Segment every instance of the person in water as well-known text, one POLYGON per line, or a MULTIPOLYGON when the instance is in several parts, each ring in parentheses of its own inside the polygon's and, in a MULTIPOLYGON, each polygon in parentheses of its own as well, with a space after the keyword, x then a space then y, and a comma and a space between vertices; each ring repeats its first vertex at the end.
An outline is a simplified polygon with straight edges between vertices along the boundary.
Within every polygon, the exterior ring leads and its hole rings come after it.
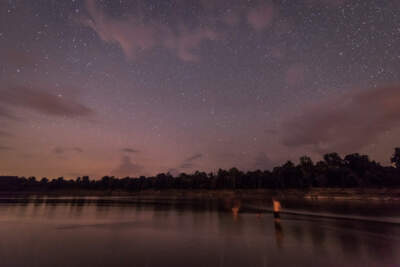
POLYGON ((281 206, 280 202, 275 199, 271 200, 273 201, 273 214, 275 219, 279 219, 280 218, 280 214, 281 206))
POLYGON ((238 215, 241 205, 241 204, 240 200, 234 200, 233 203, 232 208, 231 208, 234 220, 237 220, 238 219, 238 215))

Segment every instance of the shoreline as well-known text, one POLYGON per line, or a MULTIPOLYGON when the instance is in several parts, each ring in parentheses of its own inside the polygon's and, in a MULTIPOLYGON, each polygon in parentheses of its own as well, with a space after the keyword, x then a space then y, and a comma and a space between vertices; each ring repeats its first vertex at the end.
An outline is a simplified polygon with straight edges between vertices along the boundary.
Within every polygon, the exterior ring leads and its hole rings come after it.
POLYGON ((272 198, 277 198, 283 200, 293 200, 298 199, 314 201, 395 201, 400 201, 400 189, 388 189, 390 188, 376 189, 372 188, 364 189, 359 188, 355 189, 325 188, 314 188, 307 190, 299 190, 295 189, 279 190, 256 189, 244 190, 174 190, 176 189, 158 191, 154 190, 146 190, 138 192, 121 191, 117 190, 112 191, 92 190, 74 190, 34 191, 0 191, 0 198, 4 199, 11 198, 40 198, 79 197, 95 197, 100 198, 121 197, 142 200, 150 199, 155 200, 172 200, 176 201, 181 200, 230 199, 253 200, 269 200, 272 198))

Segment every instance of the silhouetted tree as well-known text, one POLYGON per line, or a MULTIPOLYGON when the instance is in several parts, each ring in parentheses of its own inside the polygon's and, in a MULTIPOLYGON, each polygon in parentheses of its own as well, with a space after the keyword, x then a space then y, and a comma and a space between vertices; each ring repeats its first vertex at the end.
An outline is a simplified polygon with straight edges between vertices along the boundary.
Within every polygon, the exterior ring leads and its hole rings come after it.
POLYGON ((314 170, 314 166, 313 162, 311 158, 307 156, 302 156, 300 159, 299 167, 302 173, 303 183, 305 187, 308 187, 313 186, 314 182, 314 175, 315 177, 314 170))
POLYGON ((43 177, 40 182, 41 185, 47 185, 49 180, 47 179, 49 178, 43 177))
POLYGON ((396 147, 395 150, 395 151, 391 159, 391 163, 395 164, 396 168, 399 168, 400 170, 400 147, 396 147))
POLYGON ((340 156, 336 153, 329 153, 324 155, 324 159, 328 167, 338 168, 338 167, 342 166, 343 162, 343 161, 340 156))
POLYGON ((99 180, 92 180, 87 176, 79 177, 74 180, 66 180, 62 177, 57 178, 50 181, 46 178, 37 181, 35 177, 24 177, 4 176, 0 177, 0 191, 13 191, 79 190, 97 190, 110 191, 114 190, 137 191, 152 189, 157 190, 180 189, 186 190, 211 189, 255 189, 259 188, 278 189, 294 188, 303 189, 311 187, 400 187, 400 148, 396 148, 391 160, 397 167, 384 167, 375 161, 371 161, 367 155, 361 155, 356 153, 347 155, 343 159, 336 153, 331 153, 324 155, 323 160, 314 164, 310 157, 306 156, 301 157, 297 166, 291 160, 280 166, 275 167, 272 171, 266 170, 249 171, 245 173, 234 167, 228 170, 219 169, 216 173, 208 173, 197 171, 192 174, 182 173, 175 178, 169 173, 162 173, 152 177, 142 176, 138 178, 127 177, 120 179, 113 177, 106 176, 99 180))

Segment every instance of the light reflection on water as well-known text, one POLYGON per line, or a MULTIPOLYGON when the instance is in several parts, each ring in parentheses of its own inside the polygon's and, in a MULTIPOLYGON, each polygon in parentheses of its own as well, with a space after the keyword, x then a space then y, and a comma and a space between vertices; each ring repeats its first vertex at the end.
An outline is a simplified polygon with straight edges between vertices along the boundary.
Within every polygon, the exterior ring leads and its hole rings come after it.
POLYGON ((81 201, 75 201, 68 203, 37 202, 13 203, 4 203, 0 205, 0 266, 178 266, 337 266, 400 266, 400 226, 395 224, 376 223, 348 220, 341 220, 291 215, 283 215, 280 221, 274 220, 271 213, 244 212, 236 201, 230 209, 226 204, 208 204, 192 206, 152 204, 154 205, 110 203, 103 204, 81 201))

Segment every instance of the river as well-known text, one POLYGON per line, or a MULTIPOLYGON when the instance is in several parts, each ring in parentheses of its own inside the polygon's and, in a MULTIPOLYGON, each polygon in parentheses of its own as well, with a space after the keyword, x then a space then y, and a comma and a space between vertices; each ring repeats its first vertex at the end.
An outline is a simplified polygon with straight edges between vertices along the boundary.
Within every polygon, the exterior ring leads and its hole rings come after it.
POLYGON ((0 204, 0 266, 138 266, 178 266, 224 266, 228 267, 245 266, 255 267, 261 266, 400 266, 400 216, 398 204, 370 205, 342 205, 327 204, 327 211, 319 205, 303 205, 299 207, 292 203, 286 203, 280 221, 276 221, 268 210, 248 208, 242 203, 238 207, 238 213, 232 211, 224 205, 183 205, 156 203, 123 203, 111 201, 32 201, 0 204))

